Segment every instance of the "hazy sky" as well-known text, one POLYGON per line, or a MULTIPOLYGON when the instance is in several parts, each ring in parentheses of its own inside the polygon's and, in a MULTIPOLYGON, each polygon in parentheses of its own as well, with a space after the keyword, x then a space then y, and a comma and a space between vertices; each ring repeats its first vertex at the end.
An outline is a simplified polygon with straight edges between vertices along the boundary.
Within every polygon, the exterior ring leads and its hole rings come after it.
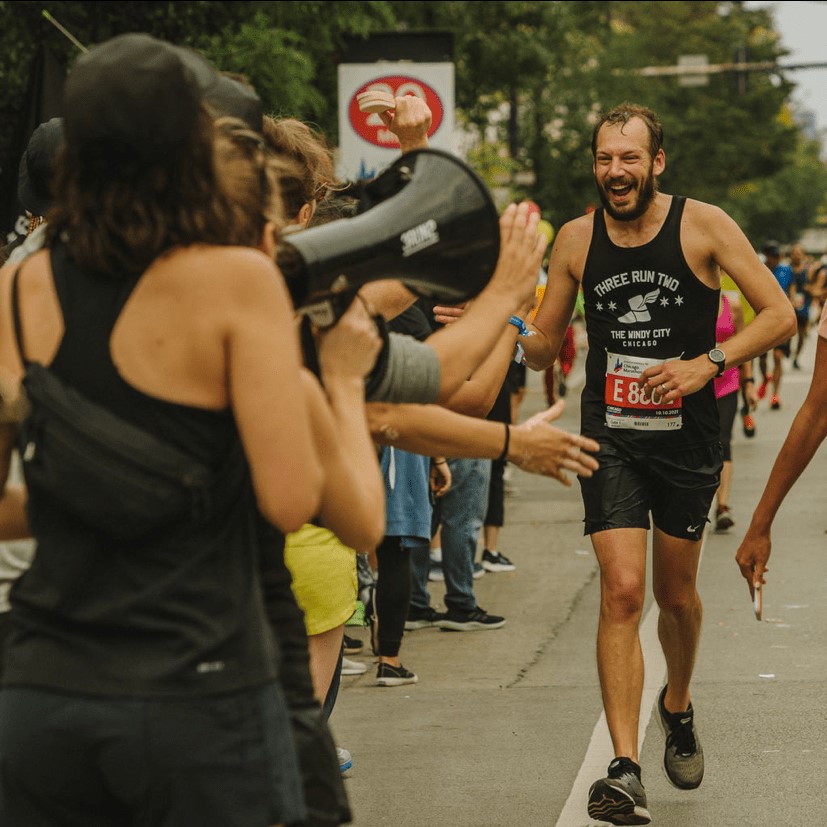
MULTIPOLYGON (((779 62, 786 64, 814 62, 827 63, 827 2, 801 2, 790 0, 779 0, 775 2, 749 2, 747 6, 760 7, 769 7, 774 10, 777 31, 781 34, 782 45, 791 53, 779 62)), ((808 68, 787 72, 786 77, 797 85, 793 98, 803 108, 815 112, 817 129, 823 133, 827 128, 827 68, 808 68)))

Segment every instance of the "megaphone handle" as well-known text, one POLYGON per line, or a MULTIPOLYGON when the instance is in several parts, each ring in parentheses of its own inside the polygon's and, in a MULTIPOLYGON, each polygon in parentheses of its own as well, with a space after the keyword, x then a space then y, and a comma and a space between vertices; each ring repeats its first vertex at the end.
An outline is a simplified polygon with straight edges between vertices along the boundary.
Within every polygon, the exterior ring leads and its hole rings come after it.
POLYGON ((300 341, 302 350, 304 365, 309 370, 321 381, 321 371, 318 359, 318 356, 312 330, 312 322, 308 316, 302 315, 300 323, 300 341))

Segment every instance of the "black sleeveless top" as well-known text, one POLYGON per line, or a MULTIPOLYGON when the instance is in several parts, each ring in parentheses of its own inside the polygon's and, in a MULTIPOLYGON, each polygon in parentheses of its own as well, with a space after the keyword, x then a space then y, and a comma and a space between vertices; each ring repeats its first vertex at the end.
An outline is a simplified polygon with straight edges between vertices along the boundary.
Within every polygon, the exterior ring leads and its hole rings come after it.
POLYGON ((32 567, 14 584, 10 594, 12 627, 5 655, 4 685, 27 685, 77 693, 140 697, 181 697, 226 692, 258 685, 276 679, 276 649, 264 609, 259 567, 259 518, 248 469, 232 414, 170 403, 137 391, 121 378, 110 357, 109 343, 115 322, 138 280, 90 274, 75 267, 61 244, 50 253, 53 276, 66 330, 51 368, 55 374, 94 400, 222 471, 212 497, 214 508, 197 524, 153 534, 138 544, 122 545, 106 539, 41 497, 30 510, 31 529, 37 545, 32 567))
POLYGON ((680 358, 690 360, 715 348, 719 292, 708 287, 693 274, 685 260, 680 243, 680 225, 686 198, 673 196, 668 215, 657 235, 649 243, 631 248, 618 247, 609 239, 602 207, 594 213, 593 232, 582 281, 588 342, 585 385, 581 399, 581 432, 598 440, 610 439, 637 451, 665 447, 687 448, 711 444, 719 439, 718 413, 712 382, 675 404, 663 405, 656 391, 652 400, 638 389, 634 378, 654 363, 680 358))

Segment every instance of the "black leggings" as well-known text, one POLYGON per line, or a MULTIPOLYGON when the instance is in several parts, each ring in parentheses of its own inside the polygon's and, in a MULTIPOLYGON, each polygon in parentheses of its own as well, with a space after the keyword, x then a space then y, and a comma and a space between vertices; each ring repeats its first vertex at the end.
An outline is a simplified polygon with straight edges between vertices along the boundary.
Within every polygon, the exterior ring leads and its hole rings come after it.
POLYGON ((374 600, 374 610, 378 627, 378 655, 386 657, 398 657, 404 632, 404 627, 407 617, 411 594, 411 558, 410 549, 402 547, 401 538, 396 536, 386 536, 377 549, 377 577, 374 600))

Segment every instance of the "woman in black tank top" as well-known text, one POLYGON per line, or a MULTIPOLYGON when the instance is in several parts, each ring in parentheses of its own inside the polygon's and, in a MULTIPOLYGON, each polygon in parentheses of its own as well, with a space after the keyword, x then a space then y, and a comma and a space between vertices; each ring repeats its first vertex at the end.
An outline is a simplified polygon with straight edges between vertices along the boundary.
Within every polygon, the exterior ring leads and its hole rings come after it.
MULTIPOLYGON (((56 181, 56 205, 49 217, 48 250, 32 255, 18 273, 24 357, 48 365, 57 377, 119 416, 196 458, 216 472, 208 508, 184 528, 180 523, 133 540, 115 539, 65 511, 44 493, 29 501, 30 528, 37 544, 34 563, 13 587, 9 637, 0 702, 1 823, 39 827, 91 822, 114 827, 129 823, 171 825, 287 824, 306 818, 288 713, 277 675, 277 645, 269 627, 261 577, 262 519, 273 547, 313 515, 320 497, 322 476, 303 400, 289 297, 270 259, 250 249, 249 210, 260 216, 262 193, 273 178, 265 165, 246 188, 247 201, 228 191, 214 160, 215 134, 211 115, 201 103, 216 74, 198 55, 143 35, 123 35, 95 48, 78 61, 66 85, 65 149, 56 181)), ((0 373, 19 378, 23 370, 11 337, 10 270, 0 275, 0 373)), ((12 451, 12 432, 0 431, 3 468, 12 451)))

